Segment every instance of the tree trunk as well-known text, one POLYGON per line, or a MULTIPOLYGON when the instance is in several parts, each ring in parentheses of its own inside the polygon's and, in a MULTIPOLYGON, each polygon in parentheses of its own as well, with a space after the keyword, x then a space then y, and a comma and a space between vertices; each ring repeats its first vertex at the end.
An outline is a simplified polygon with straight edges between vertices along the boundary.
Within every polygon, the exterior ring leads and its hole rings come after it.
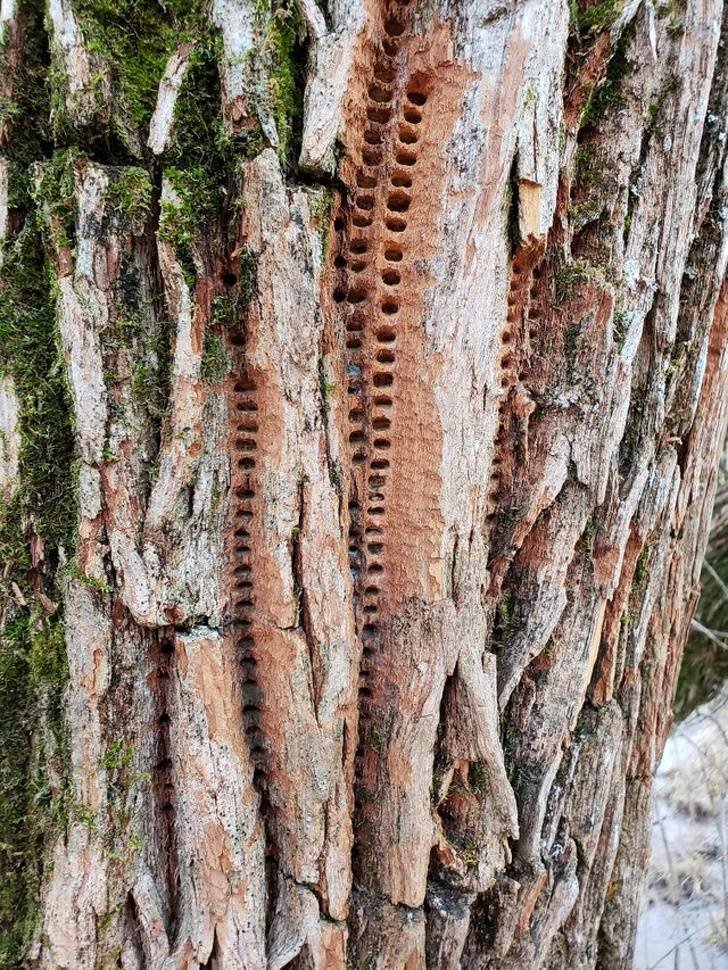
POLYGON ((0 859, 0 963, 47 968, 628 968, 647 852, 652 775, 668 728, 677 672, 694 605, 728 409, 726 72, 721 0, 579 4, 558 0, 367 0, 210 0, 2 0, 0 103, 0 463, 2 586, 0 859))

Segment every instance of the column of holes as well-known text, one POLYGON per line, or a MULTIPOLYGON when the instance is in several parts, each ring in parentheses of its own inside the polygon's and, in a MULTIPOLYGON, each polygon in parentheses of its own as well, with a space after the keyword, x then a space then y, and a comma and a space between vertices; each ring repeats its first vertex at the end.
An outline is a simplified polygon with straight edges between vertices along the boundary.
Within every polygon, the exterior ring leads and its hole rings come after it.
POLYGON ((379 615, 384 573, 385 526, 393 412, 397 325, 400 301, 396 292, 401 283, 404 252, 399 239, 408 226, 405 215, 411 204, 412 170, 416 163, 417 126, 421 123, 426 96, 414 90, 408 92, 402 119, 394 117, 396 59, 405 25, 394 17, 384 23, 385 40, 373 66, 373 79, 368 89, 367 120, 353 200, 352 229, 346 258, 340 255, 335 264, 348 270, 347 285, 334 291, 337 302, 346 301, 347 359, 351 458, 353 466, 363 474, 361 495, 365 497, 364 511, 356 497, 350 504, 350 561, 355 583, 355 600, 363 644, 362 668, 360 674, 360 699, 365 705, 371 696, 370 664, 379 634, 379 615), (394 140, 394 163, 384 152, 394 140))
MULTIPOLYGON (((423 93, 410 89, 406 93, 395 129, 392 133, 394 164, 387 164, 387 184, 385 188, 384 233, 379 235, 379 250, 376 254, 376 279, 375 302, 372 310, 375 345, 373 352, 372 371, 371 426, 372 445, 367 468, 368 503, 364 520, 364 538, 366 553, 366 571, 363 598, 364 626, 363 683, 360 689, 365 698, 370 692, 366 682, 368 643, 377 641, 379 603, 384 567, 382 562, 385 546, 385 525, 395 387, 395 371, 401 302, 400 286, 407 266, 407 252, 403 240, 407 227, 407 213, 411 205, 417 158, 418 129, 423 119, 422 109, 427 99, 423 93)), ((391 37, 398 36, 389 21, 384 29, 391 37)))
POLYGON ((530 342, 538 337, 537 324, 542 314, 539 290, 537 282, 541 275, 540 263, 533 267, 528 249, 521 252, 513 261, 512 279, 507 301, 507 319, 501 338, 503 351, 500 363, 503 394, 499 406, 499 425, 495 443, 489 492, 490 518, 494 517, 496 507, 502 498, 503 480, 503 451, 508 430, 503 416, 511 389, 518 380, 524 380, 526 375, 518 370, 518 363, 513 348, 519 317, 527 306, 528 331, 530 342))
POLYGON ((346 293, 347 311, 348 390, 351 402, 349 411, 351 460, 355 469, 359 469, 360 487, 350 506, 351 518, 349 542, 349 557, 355 584, 355 599, 362 642, 362 658, 359 687, 360 702, 366 706, 371 696, 370 664, 378 636, 378 617, 384 570, 381 557, 384 547, 384 521, 386 506, 386 475, 387 459, 378 455, 383 448, 383 438, 376 436, 385 419, 387 428, 391 427, 391 417, 382 418, 380 411, 392 408, 392 400, 384 386, 393 384, 393 376, 380 371, 377 361, 380 347, 390 346, 394 339, 377 327, 376 244, 381 234, 381 184, 386 172, 384 149, 391 128, 396 72, 391 52, 379 52, 373 67, 373 79, 368 89, 367 122, 363 136, 361 165, 356 175, 356 187, 353 198, 352 233, 348 248, 350 284, 346 293), (359 495, 364 502, 364 509, 360 506, 359 495))
POLYGON ((255 513, 256 492, 258 487, 256 474, 257 456, 258 409, 255 396, 256 386, 253 380, 242 374, 234 383, 233 392, 234 424, 233 515, 234 530, 233 589, 233 617, 243 675, 243 719, 254 768, 254 783, 260 790, 263 784, 264 742, 260 726, 261 706, 261 694, 256 674, 257 661, 253 620, 255 598, 251 556, 251 527, 255 513))

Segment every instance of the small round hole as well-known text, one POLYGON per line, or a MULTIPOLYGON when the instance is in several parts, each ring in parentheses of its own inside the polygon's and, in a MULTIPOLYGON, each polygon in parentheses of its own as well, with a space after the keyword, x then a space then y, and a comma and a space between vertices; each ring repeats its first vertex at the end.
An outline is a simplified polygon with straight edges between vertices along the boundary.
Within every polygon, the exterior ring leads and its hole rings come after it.
POLYGON ((368 90, 369 97, 378 104, 386 104, 390 103, 392 97, 391 92, 384 87, 377 85, 372 85, 368 90))
POLYGON ((409 166, 414 166, 416 163, 416 155, 413 151, 400 150, 395 157, 398 164, 409 166))
POLYGON ((412 186, 412 180, 410 176, 402 173, 395 173, 391 178, 391 183, 394 187, 409 188, 412 186))
POLYGON ((412 130, 401 128, 399 132, 399 140, 404 144, 410 145, 418 142, 418 135, 412 130))
POLYGON ((370 166, 376 166, 380 164, 382 160, 382 154, 380 150, 376 150, 371 148, 363 149, 362 156, 364 163, 370 166))
POLYGON ((391 262, 400 262, 403 257, 401 250, 389 247, 391 248, 386 249, 384 255, 385 259, 391 262))
POLYGON ((389 84, 396 78, 396 72, 384 64, 376 64, 374 70, 373 75, 376 80, 384 84, 389 84))
POLYGON ((393 301, 384 301, 381 306, 382 312, 388 315, 393 315, 397 313, 399 309, 399 305, 393 301))
POLYGON ((427 96, 421 92, 415 91, 410 91, 407 95, 408 100, 414 105, 421 107, 425 104, 427 100, 427 96))
POLYGON ((394 381, 392 374, 380 372, 375 374, 373 378, 374 387, 388 387, 393 385, 394 381))
POLYGON ((385 224, 388 229, 393 232, 400 233, 405 231, 407 224, 404 219, 391 217, 385 220, 385 224))
POLYGON ((226 272, 222 274, 222 281, 225 286, 230 287, 234 286, 237 283, 238 279, 237 275, 231 272, 226 272))
POLYGON ((364 173, 358 173, 356 181, 359 188, 372 188, 376 187, 377 182, 375 178, 364 173))
POLYGON ((370 121, 381 124, 384 124, 390 120, 391 116, 391 110, 381 107, 369 107, 367 110, 367 117, 370 121))
POLYGON ((405 27, 403 22, 392 19, 390 19, 385 22, 384 28, 385 32, 391 37, 399 37, 404 33, 405 27))
POLYGON ((401 212, 406 212, 410 206, 410 199, 404 192, 399 192, 390 194, 387 201, 387 207, 390 211, 401 212))
POLYGON ((396 270, 385 270, 382 274, 382 279, 384 283, 390 286, 397 286, 401 281, 401 276, 396 270))
POLYGON ((404 117, 407 122, 411 124, 417 124, 421 123, 422 119, 422 115, 420 111, 414 108, 406 108, 404 112, 404 117))
POLYGON ((377 353, 376 358, 380 363, 387 364, 393 364, 395 360, 394 354, 388 350, 382 350, 377 353))

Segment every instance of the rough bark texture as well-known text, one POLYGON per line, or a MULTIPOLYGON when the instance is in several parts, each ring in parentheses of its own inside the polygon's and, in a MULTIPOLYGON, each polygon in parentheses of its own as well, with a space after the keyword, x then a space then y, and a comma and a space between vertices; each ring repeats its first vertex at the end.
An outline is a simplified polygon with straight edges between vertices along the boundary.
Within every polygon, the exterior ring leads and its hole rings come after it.
POLYGON ((0 470, 2 583, 0 859, 0 957, 6 964, 53 968, 418 968, 629 967, 648 842, 651 778, 667 731, 680 658, 695 600, 728 408, 726 72, 721 0, 568 4, 563 0, 344 0, 285 2, 159 0, 2 0, 0 23, 0 470))

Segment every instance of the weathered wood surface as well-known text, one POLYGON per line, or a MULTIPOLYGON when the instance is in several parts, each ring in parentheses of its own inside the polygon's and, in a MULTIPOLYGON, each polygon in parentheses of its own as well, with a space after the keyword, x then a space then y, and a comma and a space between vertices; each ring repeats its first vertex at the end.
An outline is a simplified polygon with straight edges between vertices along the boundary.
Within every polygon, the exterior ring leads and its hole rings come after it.
MULTIPOLYGON (((169 39, 143 125, 129 108, 118 65, 93 37, 93 3, 51 0, 46 13, 56 142, 29 158, 22 117, 10 112, 0 128, 0 255, 13 272, 32 224, 43 241, 74 430, 75 549, 56 548, 25 509, 20 525, 32 552, 28 571, 7 560, 3 621, 62 622, 68 673, 60 694, 63 743, 50 742, 48 687, 39 686, 28 774, 43 772, 60 820, 43 831, 44 862, 20 851, 16 869, 38 873, 38 918, 10 938, 38 968, 629 967, 647 840, 651 779, 667 729, 678 666, 696 595, 728 405, 726 72, 719 0, 568 7, 564 0, 328 3, 264 9, 246 0, 218 0, 169 39), (208 62, 221 81, 216 105, 191 87, 208 62), (281 94, 298 83, 303 109, 299 143, 281 94), (19 201, 8 193, 14 171, 31 163, 32 189, 19 201), (283 36, 307 54, 306 94, 283 36), (186 131, 185 111, 208 129, 186 131)), ((21 437, 28 409, 9 356, 0 387, 0 491, 15 516, 29 460, 21 437)), ((3 100, 13 101, 40 24, 26 5, 2 0, 3 100)))

